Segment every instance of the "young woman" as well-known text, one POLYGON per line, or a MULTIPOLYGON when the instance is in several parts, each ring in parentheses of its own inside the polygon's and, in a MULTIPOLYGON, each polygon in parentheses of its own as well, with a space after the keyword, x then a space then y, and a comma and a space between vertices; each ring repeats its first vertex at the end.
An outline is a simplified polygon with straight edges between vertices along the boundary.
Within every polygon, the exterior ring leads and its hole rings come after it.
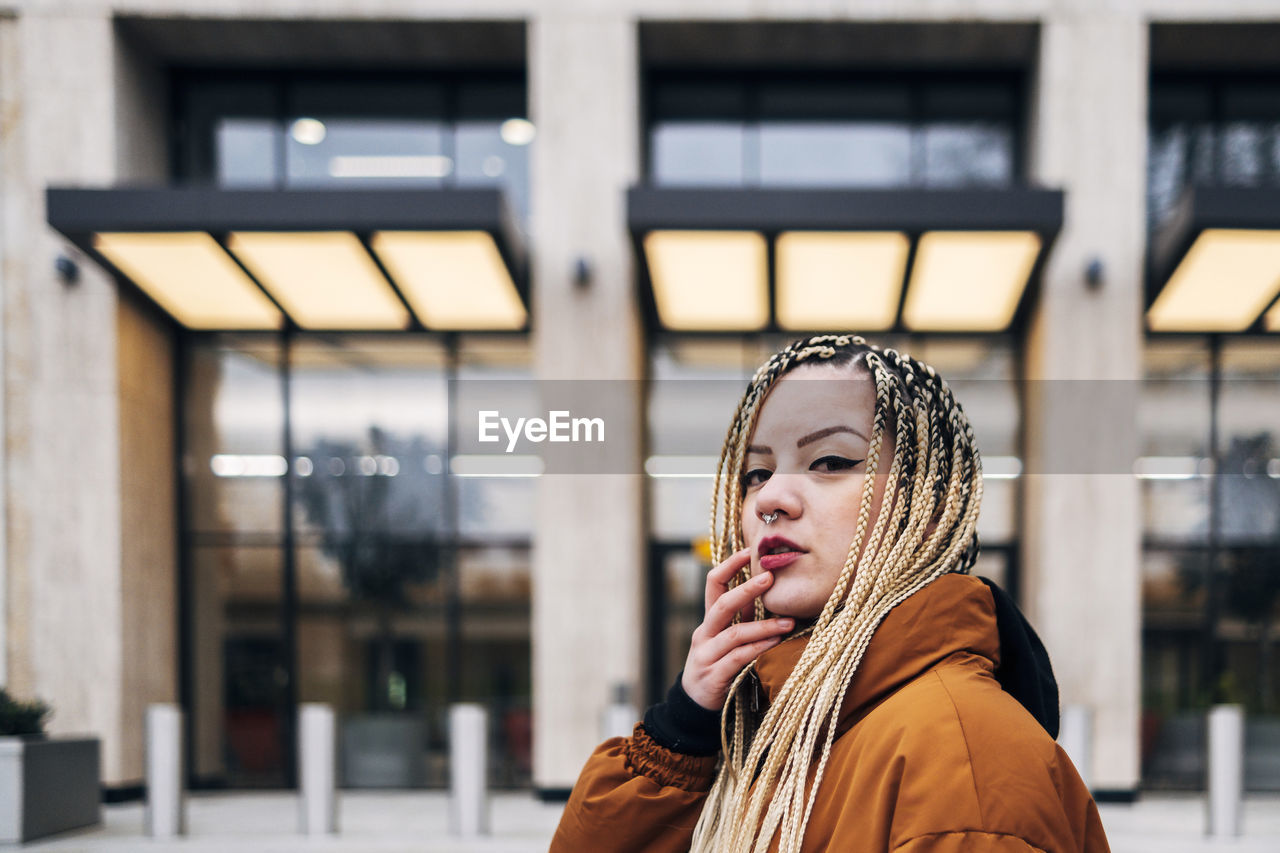
POLYGON ((981 466, 971 427, 945 382, 926 364, 853 336, 823 335, 792 343, 759 368, 741 401, 721 451, 711 515, 713 568, 707 576, 705 621, 694 632, 685 668, 664 703, 651 707, 631 737, 608 740, 591 756, 572 794, 550 849, 572 851, 1102 851, 1109 850, 1095 804, 1066 755, 1056 746, 1057 693, 1042 645, 1002 591, 968 574, 977 556, 976 524, 982 492, 981 466))

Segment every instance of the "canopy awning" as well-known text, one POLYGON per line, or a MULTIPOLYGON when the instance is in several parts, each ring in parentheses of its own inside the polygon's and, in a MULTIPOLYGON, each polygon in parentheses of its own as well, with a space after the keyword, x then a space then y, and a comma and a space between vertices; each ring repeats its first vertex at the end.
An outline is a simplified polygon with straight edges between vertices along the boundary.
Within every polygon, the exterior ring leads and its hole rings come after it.
POLYGON ((692 332, 821 331, 829 330, 1000 333, 1019 324, 1029 302, 1027 297, 1063 221, 1063 192, 1037 189, 893 189, 880 190, 635 188, 628 195, 628 223, 642 263, 643 287, 651 322, 661 329, 692 332))
POLYGON ((1186 192, 1152 238, 1146 314, 1148 328, 1154 332, 1233 333, 1280 332, 1280 189, 1196 188, 1186 192))
POLYGON ((106 269, 131 284, 184 327, 195 330, 254 330, 287 328, 352 331, 421 329, 447 331, 522 330, 528 328, 527 287, 523 246, 501 191, 492 189, 374 190, 238 190, 207 188, 113 189, 50 188, 47 192, 47 222, 106 269))

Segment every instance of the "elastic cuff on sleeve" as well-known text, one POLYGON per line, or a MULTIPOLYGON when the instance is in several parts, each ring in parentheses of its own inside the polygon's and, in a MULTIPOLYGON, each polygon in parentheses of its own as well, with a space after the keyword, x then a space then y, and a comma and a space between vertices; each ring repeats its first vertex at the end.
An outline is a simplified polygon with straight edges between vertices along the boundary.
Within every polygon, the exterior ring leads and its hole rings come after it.
POLYGON ((643 722, 635 726, 632 738, 627 740, 625 760, 629 770, 634 774, 644 776, 664 787, 673 787, 692 792, 705 792, 711 789, 718 759, 714 756, 696 756, 675 752, 657 743, 646 733, 643 722))
POLYGON ((642 725, 649 736, 658 744, 674 752, 694 756, 711 756, 719 752, 721 747, 721 712, 706 709, 697 704, 683 689, 681 682, 682 672, 668 692, 666 701, 652 706, 646 711, 642 725))

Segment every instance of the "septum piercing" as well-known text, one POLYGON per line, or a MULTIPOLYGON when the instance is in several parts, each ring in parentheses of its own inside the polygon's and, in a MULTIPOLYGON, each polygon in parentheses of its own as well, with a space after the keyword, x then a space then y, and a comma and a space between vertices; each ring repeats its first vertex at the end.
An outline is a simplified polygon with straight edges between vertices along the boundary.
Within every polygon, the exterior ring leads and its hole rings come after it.
POLYGON ((767 514, 760 514, 761 519, 763 520, 766 525, 772 524, 778 517, 778 512, 767 514))

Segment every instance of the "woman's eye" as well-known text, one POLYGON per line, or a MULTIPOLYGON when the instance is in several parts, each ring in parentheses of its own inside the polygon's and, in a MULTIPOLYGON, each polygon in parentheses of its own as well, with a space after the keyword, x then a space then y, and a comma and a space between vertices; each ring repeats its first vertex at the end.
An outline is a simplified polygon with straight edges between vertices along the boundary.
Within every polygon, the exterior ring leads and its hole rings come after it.
POLYGON ((811 470, 826 472, 830 472, 851 469, 865 460, 857 460, 836 456, 824 456, 814 462, 811 466, 811 470))
POLYGON ((771 470, 760 468, 747 471, 743 476, 742 480, 744 487, 748 488, 759 485, 768 480, 771 475, 771 470))

